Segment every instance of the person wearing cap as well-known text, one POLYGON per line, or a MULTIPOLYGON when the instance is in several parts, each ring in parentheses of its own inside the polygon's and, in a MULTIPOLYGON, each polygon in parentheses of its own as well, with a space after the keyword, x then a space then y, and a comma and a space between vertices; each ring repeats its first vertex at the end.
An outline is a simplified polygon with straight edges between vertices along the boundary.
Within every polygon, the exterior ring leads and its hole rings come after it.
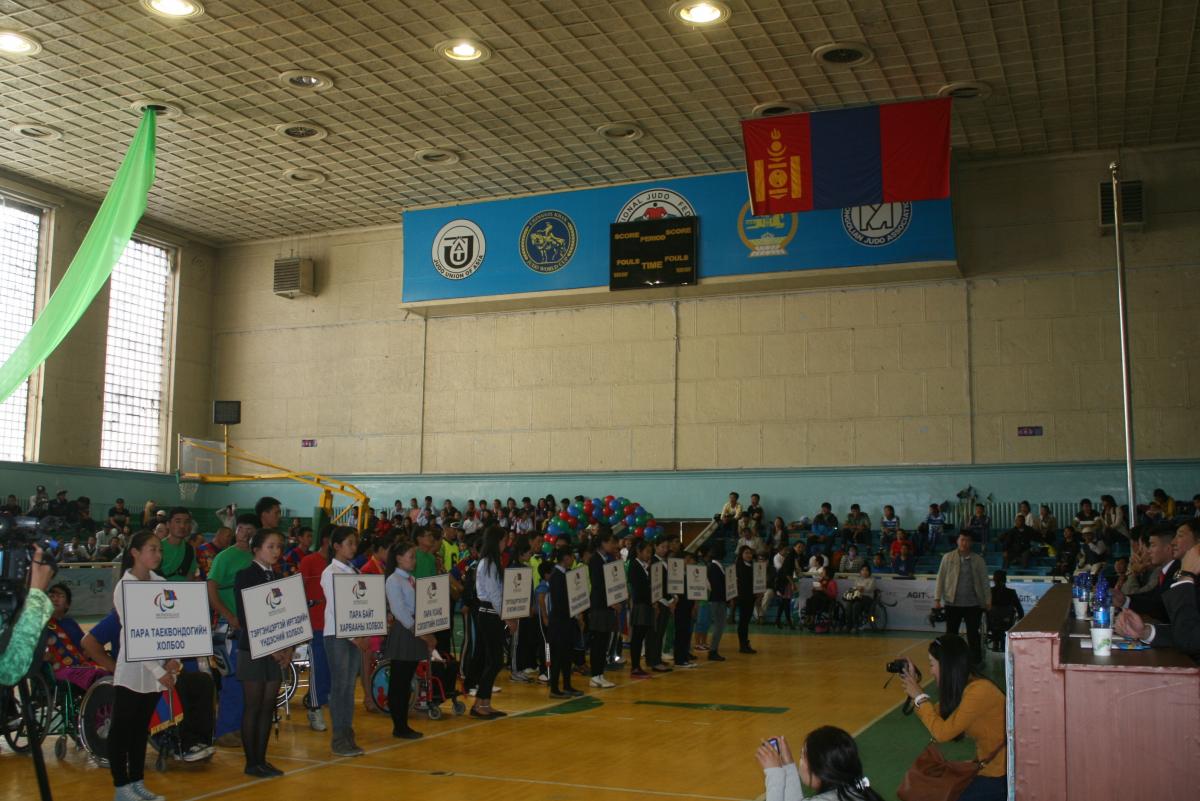
POLYGON ((50 499, 44 485, 36 485, 35 494, 30 497, 27 515, 40 517, 47 514, 50 499))
POLYGON ((71 511, 71 505, 68 499, 68 492, 65 488, 57 491, 55 498, 48 503, 47 515, 60 518, 67 518, 71 511))

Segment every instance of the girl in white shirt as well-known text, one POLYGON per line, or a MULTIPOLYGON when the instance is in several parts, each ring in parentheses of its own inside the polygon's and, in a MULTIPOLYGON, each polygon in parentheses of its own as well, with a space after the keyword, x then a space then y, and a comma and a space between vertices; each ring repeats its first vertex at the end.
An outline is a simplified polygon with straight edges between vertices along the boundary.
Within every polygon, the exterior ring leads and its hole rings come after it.
MULTIPOLYGON (((146 789, 143 776, 149 725, 162 691, 174 687, 175 677, 181 669, 181 663, 175 659, 138 662, 127 662, 127 648, 119 651, 114 672, 114 691, 113 714, 108 740, 110 769, 115 789, 114 801, 164 801, 164 797, 146 789)), ((122 563, 123 574, 114 589, 113 602, 119 618, 124 616, 124 586, 127 581, 163 581, 161 576, 153 572, 162 562, 161 542, 152 532, 144 531, 134 535, 122 563)), ((122 626, 129 625, 122 619, 122 626)))
POLYGON ((830 725, 813 730, 805 739, 798 764, 793 757, 786 739, 782 737, 776 738, 778 749, 765 742, 758 748, 755 755, 764 772, 766 789, 764 801, 801 801, 804 797, 802 783, 817 792, 808 801, 882 801, 882 797, 870 787, 870 782, 863 774, 862 764, 854 739, 845 731, 830 725))

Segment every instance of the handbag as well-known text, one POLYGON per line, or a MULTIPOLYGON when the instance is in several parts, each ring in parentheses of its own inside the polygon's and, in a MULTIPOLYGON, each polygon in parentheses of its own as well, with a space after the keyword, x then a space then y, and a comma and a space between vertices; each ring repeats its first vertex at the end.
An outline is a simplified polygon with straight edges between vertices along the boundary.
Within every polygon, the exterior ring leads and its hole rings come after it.
POLYGON ((896 795, 902 801, 956 801, 978 774, 1000 751, 1005 745, 1004 740, 985 760, 971 761, 950 761, 945 759, 935 742, 931 740, 906 773, 896 795))

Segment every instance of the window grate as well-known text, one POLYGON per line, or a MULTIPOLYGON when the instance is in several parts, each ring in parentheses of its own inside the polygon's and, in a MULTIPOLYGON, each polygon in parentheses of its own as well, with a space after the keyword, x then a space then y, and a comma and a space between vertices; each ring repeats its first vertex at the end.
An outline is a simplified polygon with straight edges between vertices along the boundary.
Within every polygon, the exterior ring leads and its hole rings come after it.
MULTIPOLYGON (((3 301, 0 305, 0 365, 6 361, 32 326, 34 318, 36 284, 42 211, 13 203, 0 197, 0 284, 3 288, 3 301)), ((0 460, 24 461, 28 405, 29 384, 28 379, 0 405, 0 460)))
POLYGON ((111 277, 105 371, 101 450, 101 467, 152 471, 160 469, 165 327, 171 256, 167 249, 135 240, 130 242, 114 269, 111 277))

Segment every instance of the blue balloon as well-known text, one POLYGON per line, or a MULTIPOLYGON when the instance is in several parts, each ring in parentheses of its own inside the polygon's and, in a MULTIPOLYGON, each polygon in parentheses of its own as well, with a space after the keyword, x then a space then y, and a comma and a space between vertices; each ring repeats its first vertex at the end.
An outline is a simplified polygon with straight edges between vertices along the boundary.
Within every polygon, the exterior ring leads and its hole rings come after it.
POLYGON ((601 498, 593 498, 592 502, 595 509, 600 509, 604 508, 604 504, 601 498))
POLYGON ((639 515, 646 514, 645 510, 639 503, 635 510, 635 515, 639 515))
POLYGON ((624 520, 626 526, 631 528, 635 526, 636 522, 636 517, 631 514, 625 517, 624 520))
POLYGON ((607 507, 610 512, 615 512, 619 507, 619 503, 616 498, 608 503, 607 507))

